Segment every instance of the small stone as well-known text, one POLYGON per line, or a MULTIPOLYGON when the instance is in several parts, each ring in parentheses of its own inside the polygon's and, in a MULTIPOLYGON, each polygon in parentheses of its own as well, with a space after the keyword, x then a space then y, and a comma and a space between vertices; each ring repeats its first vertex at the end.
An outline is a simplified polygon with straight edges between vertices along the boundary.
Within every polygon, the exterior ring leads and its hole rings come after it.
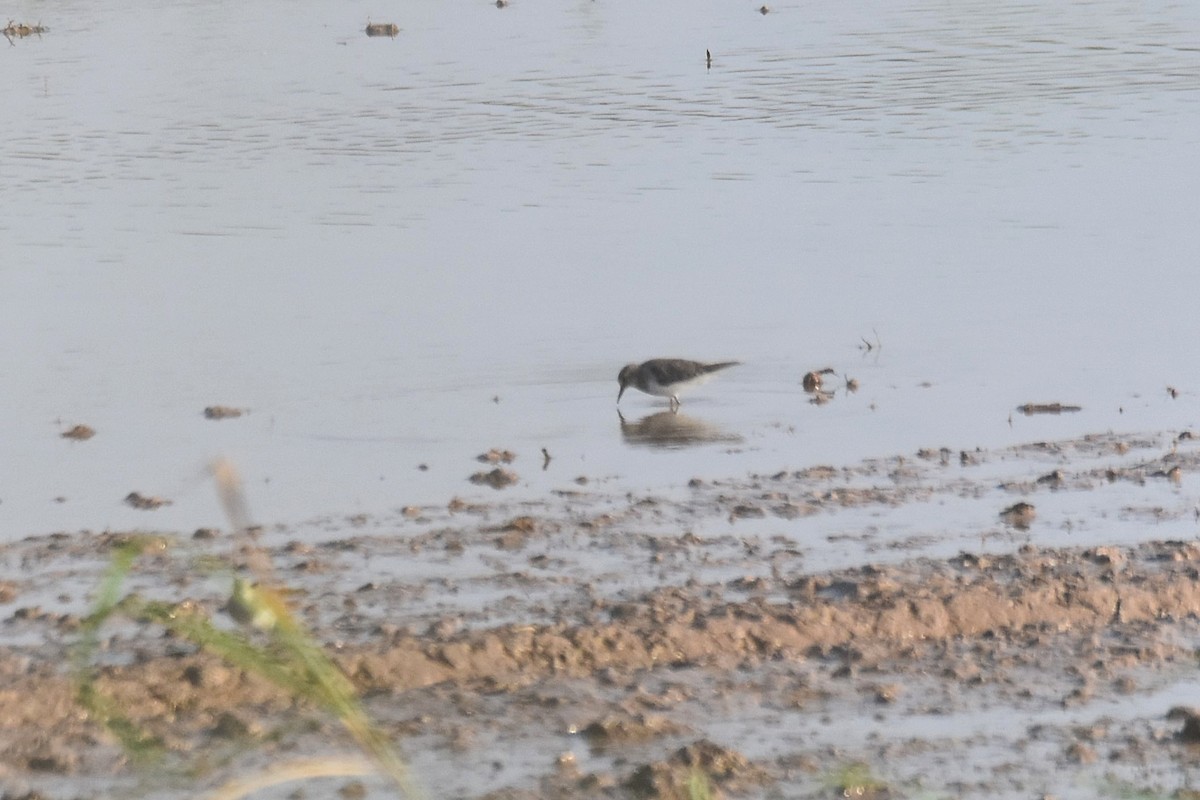
POLYGON ((1035 482, 1040 485, 1047 485, 1055 488, 1059 487, 1064 483, 1065 479, 1064 473, 1060 470, 1055 470, 1047 474, 1040 476, 1035 482))
POLYGON ((875 687, 875 701, 880 704, 890 704, 895 703, 904 688, 898 684, 886 684, 875 687))

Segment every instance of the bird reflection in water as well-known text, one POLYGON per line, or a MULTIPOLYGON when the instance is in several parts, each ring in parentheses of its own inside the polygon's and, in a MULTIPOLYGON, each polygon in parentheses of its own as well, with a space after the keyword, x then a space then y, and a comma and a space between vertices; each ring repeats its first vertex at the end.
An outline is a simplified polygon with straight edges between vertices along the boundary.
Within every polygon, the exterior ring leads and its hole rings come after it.
POLYGON ((618 411, 621 433, 626 443, 654 448, 675 449, 709 443, 739 443, 743 441, 740 436, 726 432, 708 422, 676 411, 662 411, 648 415, 637 421, 629 421, 618 411))

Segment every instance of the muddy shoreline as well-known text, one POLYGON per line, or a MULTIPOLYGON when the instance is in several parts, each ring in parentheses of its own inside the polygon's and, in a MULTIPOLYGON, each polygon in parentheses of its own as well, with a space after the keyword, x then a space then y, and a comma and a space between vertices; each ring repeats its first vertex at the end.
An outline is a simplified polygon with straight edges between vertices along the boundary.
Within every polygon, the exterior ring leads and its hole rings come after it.
MULTIPOLYGON (((1015 537, 1005 552, 960 551, 948 557, 914 556, 842 569, 811 569, 797 539, 764 533, 705 535, 689 531, 691 514, 799 521, 852 502, 896 509, 939 493, 986 496, 997 487, 939 471, 1005 455, 931 452, 910 460, 885 460, 851 470, 806 471, 738 480, 697 481, 686 501, 563 495, 541 507, 457 504, 405 514, 406 525, 382 532, 349 529, 302 541, 283 529, 261 535, 281 582, 296 590, 295 608, 366 698, 368 709, 399 742, 430 797, 680 797, 694 767, 707 773, 718 795, 732 797, 833 797, 849 790, 876 797, 1096 797, 1137 790, 1178 797, 1199 776, 1188 707, 1200 704, 1200 543, 1184 540, 1046 548, 1015 537)), ((66 666, 83 614, 122 533, 77 533, 27 539, 0 548, 0 784, 4 797, 196 796, 229 780, 293 758, 354 753, 338 723, 152 625, 128 623, 106 628, 98 682, 134 720, 167 743, 171 756, 152 770, 137 767, 75 703, 66 666)), ((215 559, 246 560, 237 539, 213 530, 161 538, 161 546, 137 563, 128 588, 231 625, 223 609, 230 573, 211 567, 215 559)), ((1039 446, 1065 455, 1055 480, 1069 485, 1151 479, 1164 468, 1195 469, 1188 453, 1137 458, 1153 437, 1098 437, 1039 446), (1093 464, 1082 455, 1099 447, 1134 456, 1140 471, 1093 464)), ((364 775, 310 783, 297 796, 392 796, 386 784, 364 775)), ((1051 486, 1034 474, 1017 489, 1034 499, 1051 486)))

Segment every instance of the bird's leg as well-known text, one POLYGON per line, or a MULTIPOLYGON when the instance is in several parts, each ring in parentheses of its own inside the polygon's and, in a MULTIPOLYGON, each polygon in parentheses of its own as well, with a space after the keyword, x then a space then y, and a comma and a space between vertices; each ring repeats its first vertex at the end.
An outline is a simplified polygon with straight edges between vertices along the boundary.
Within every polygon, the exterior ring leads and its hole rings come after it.
POLYGON ((670 409, 673 413, 677 413, 680 406, 680 402, 677 395, 672 395, 670 399, 670 409))

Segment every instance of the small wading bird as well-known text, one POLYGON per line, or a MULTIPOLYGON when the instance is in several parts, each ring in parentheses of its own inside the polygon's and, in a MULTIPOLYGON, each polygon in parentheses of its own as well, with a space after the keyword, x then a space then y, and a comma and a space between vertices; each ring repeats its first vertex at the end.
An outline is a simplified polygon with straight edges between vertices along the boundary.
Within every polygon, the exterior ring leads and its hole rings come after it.
POLYGON ((681 359, 653 359, 640 364, 629 364, 620 371, 618 378, 620 388, 617 399, 619 403, 626 388, 632 386, 645 393, 670 398, 670 408, 676 411, 680 404, 678 394, 704 382, 717 372, 741 362, 732 361, 709 364, 681 359))

